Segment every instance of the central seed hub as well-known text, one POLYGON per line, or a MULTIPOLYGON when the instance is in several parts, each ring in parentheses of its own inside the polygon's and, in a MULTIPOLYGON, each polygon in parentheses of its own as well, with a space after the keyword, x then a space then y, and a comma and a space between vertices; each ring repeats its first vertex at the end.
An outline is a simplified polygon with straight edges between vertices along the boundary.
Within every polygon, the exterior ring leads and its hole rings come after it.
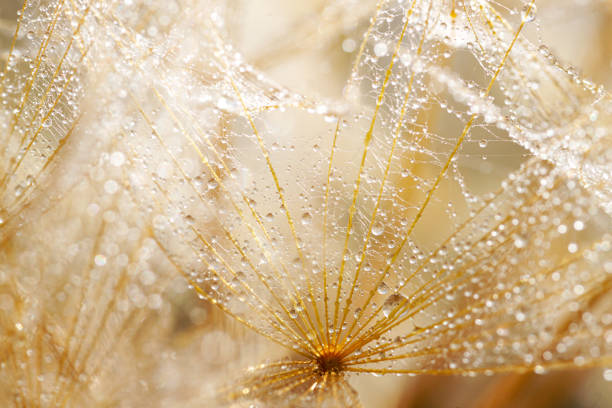
POLYGON ((343 365, 342 357, 339 353, 335 352, 327 351, 329 352, 324 352, 317 357, 316 361, 318 365, 318 369, 321 374, 330 373, 337 374, 342 371, 343 365))

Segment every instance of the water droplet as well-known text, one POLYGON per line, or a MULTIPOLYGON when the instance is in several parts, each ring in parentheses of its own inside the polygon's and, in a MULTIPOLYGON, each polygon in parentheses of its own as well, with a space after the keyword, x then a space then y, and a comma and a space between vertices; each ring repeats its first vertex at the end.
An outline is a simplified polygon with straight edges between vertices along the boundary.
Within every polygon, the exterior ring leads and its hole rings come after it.
POLYGON ((375 236, 379 236, 383 234, 384 230, 384 225, 381 223, 377 223, 373 225, 372 230, 372 234, 375 236))
POLYGON ((106 256, 102 255, 103 254, 99 254, 94 257, 94 263, 98 266, 103 266, 106 264, 107 260, 106 256))
POLYGON ((301 218, 301 222, 303 225, 307 225, 311 224, 312 220, 312 217, 310 213, 309 212, 305 212, 302 216, 301 218))
POLYGON ((211 178, 210 180, 209 178, 207 185, 209 190, 213 190, 217 188, 218 186, 218 185, 217 181, 213 178, 211 178))
POLYGON ((107 194, 115 194, 119 189, 119 184, 114 180, 107 180, 104 184, 104 189, 107 194))
POLYGON ((389 296, 385 301, 383 305, 382 311, 384 316, 387 317, 396 309, 399 307, 405 306, 408 303, 406 298, 400 294, 395 293, 389 296))
POLYGON ((374 54, 378 57, 380 57, 385 56, 388 52, 388 47, 386 43, 382 42, 378 42, 374 47, 374 54))
POLYGON ((342 43, 342 50, 347 53, 349 53, 353 52, 356 48, 357 44, 356 41, 351 38, 346 38, 342 43))
POLYGON ((540 365, 536 365, 534 368, 534 372, 539 375, 541 375, 546 373, 546 369, 542 366, 540 365))
POLYGON ((116 151, 111 154, 110 158, 110 162, 113 166, 118 167, 122 166, 124 164, 125 160, 125 156, 122 152, 116 151))
POLYGON ((516 237, 515 238, 514 243, 515 247, 519 249, 524 248, 527 244, 527 240, 522 237, 518 236, 516 237))
POLYGON ((542 46, 539 46, 538 50, 540 53, 542 55, 546 57, 550 56, 551 54, 551 52, 549 48, 545 45, 540 45, 542 46))
POLYGON ((524 7, 521 14, 523 22, 531 22, 535 20, 536 10, 536 5, 534 4, 529 4, 524 7))
POLYGON ((389 289, 389 288, 383 281, 377 288, 377 292, 382 295, 388 293, 389 289))

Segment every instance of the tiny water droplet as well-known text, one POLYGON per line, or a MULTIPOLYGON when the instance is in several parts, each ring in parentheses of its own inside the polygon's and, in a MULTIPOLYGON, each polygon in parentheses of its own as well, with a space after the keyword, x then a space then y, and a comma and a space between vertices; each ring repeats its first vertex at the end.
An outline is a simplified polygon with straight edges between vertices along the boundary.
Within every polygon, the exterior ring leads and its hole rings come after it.
POLYGON ((107 260, 106 256, 102 255, 103 254, 99 254, 94 257, 94 263, 98 266, 103 266, 106 264, 107 260))
POLYGON ((515 238, 514 243, 515 247, 519 249, 524 248, 527 244, 527 240, 522 237, 518 236, 516 237, 515 238))
POLYGON ((312 220, 312 217, 310 213, 309 212, 305 212, 302 216, 301 218, 301 222, 303 225, 307 225, 311 224, 312 220))
POLYGON ((124 164, 125 160, 125 156, 122 152, 118 151, 114 151, 110 156, 110 162, 113 166, 118 167, 122 166, 124 164))
POLYGON ((374 47, 374 52, 376 56, 380 57, 385 56, 388 52, 388 47, 386 43, 382 42, 378 42, 374 47))
POLYGON ((217 181, 213 178, 211 179, 209 179, 207 185, 209 190, 213 190, 217 188, 218 186, 218 185, 217 181))
POLYGON ((531 22, 535 20, 536 10, 536 5, 534 4, 529 4, 531 5, 526 5, 523 9, 521 14, 523 22, 531 22))
POLYGON ((349 53, 353 52, 356 49, 357 45, 356 41, 351 38, 346 38, 342 43, 342 48, 344 52, 349 53))
POLYGON ((23 194, 24 190, 24 186, 20 184, 15 187, 15 191, 14 193, 16 197, 20 197, 23 194))
POLYGON ((389 288, 383 281, 377 288, 377 292, 382 295, 388 293, 389 289, 389 288))

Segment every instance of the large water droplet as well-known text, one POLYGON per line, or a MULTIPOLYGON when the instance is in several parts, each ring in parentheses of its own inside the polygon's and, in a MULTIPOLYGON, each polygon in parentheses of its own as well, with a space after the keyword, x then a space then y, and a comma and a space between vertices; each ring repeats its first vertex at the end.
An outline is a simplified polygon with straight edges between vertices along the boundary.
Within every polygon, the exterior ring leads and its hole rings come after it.
POLYGON ((373 225, 372 230, 372 234, 375 236, 379 236, 383 234, 384 230, 384 225, 381 223, 377 223, 373 225))
POLYGON ((388 317, 396 308, 404 306, 408 303, 407 298, 400 294, 395 293, 389 296, 385 301, 383 305, 382 311, 384 316, 388 317))

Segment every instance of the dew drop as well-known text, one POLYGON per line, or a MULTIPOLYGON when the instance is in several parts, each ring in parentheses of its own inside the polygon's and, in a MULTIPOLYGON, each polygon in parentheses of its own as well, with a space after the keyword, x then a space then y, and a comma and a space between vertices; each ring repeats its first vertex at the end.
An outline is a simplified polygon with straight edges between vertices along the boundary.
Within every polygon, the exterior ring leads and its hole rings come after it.
POLYGON ((309 212, 305 212, 302 216, 301 218, 301 222, 303 225, 307 225, 311 224, 312 220, 312 216, 309 212))
POLYGON ((356 41, 351 38, 346 38, 342 43, 342 48, 344 52, 349 53, 355 51, 357 45, 356 41))
POLYGON ((103 254, 99 254, 94 257, 94 263, 98 266, 103 266, 106 264, 107 260, 106 256, 102 255, 103 254))
POLYGON ((403 296, 399 294, 391 294, 385 301, 383 305, 382 311, 384 316, 387 317, 397 308, 403 306, 407 303, 407 299, 403 296))
POLYGON ((519 249, 524 248, 527 244, 527 242, 523 237, 517 236, 514 241, 514 246, 519 249))
POLYGON ((119 185, 116 181, 112 180, 107 180, 104 184, 104 189, 107 194, 115 194, 119 189, 119 185))
POLYGON ((373 225, 372 230, 372 234, 375 236, 379 236, 383 234, 384 230, 384 225, 381 223, 377 223, 373 225))
POLYGON ((218 186, 218 185, 217 181, 213 178, 212 178, 208 180, 207 185, 209 190, 213 190, 217 188, 218 186))
POLYGON ((383 281, 377 288, 377 292, 382 295, 387 294, 389 290, 389 288, 383 281))
POLYGON ((230 283, 230 286, 234 289, 238 288, 240 285, 240 280, 236 277, 234 277, 230 283))
POLYGON ((374 47, 374 52, 376 56, 380 57, 385 56, 388 52, 388 47, 386 43, 382 42, 378 42, 374 47))
POLYGON ((526 5, 523 9, 521 14, 523 22, 531 22, 535 20, 536 10, 536 5, 534 4, 529 4, 531 5, 526 5))
POLYGON ((122 152, 118 151, 114 152, 110 155, 110 162, 113 166, 118 167, 122 166, 124 164, 125 160, 125 156, 122 152))

